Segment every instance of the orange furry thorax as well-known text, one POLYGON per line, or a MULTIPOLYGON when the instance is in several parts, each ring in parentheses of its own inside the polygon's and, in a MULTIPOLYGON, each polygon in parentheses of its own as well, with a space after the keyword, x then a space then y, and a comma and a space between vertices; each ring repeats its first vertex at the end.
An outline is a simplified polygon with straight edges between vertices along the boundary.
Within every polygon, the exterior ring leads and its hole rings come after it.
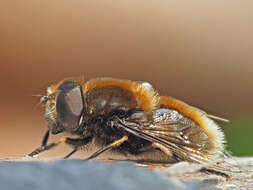
POLYGON ((159 98, 157 92, 154 90, 148 90, 139 84, 139 83, 128 80, 124 80, 109 78, 99 78, 91 80, 84 84, 83 89, 84 94, 88 91, 92 89, 97 88, 109 86, 116 86, 121 88, 124 90, 131 92, 137 101, 140 106, 145 112, 149 112, 153 110, 157 107, 159 102, 159 98))

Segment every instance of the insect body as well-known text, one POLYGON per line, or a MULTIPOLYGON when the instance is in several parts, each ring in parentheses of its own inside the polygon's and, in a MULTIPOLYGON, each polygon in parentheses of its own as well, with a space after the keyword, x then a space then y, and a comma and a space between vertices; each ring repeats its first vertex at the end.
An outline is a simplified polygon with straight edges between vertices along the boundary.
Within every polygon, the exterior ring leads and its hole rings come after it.
POLYGON ((50 86, 47 90, 47 95, 41 98, 41 103, 45 105, 46 109, 45 117, 48 123, 48 130, 43 140, 42 146, 28 155, 33 156, 58 144, 59 142, 53 143, 47 145, 47 141, 49 133, 56 134, 63 132, 78 135, 78 139, 66 138, 61 141, 73 146, 74 150, 66 157, 70 156, 79 149, 92 141, 101 147, 98 151, 91 155, 88 159, 94 158, 103 152, 109 150, 113 150, 120 153, 132 155, 140 155, 146 152, 159 151, 160 155, 167 156, 170 160, 181 161, 199 162, 211 161, 223 155, 224 147, 224 135, 215 122, 210 118, 211 116, 200 110, 171 97, 161 96, 155 91, 149 83, 140 83, 128 80, 123 80, 108 78, 98 78, 86 82, 83 80, 64 80, 55 85, 50 86))

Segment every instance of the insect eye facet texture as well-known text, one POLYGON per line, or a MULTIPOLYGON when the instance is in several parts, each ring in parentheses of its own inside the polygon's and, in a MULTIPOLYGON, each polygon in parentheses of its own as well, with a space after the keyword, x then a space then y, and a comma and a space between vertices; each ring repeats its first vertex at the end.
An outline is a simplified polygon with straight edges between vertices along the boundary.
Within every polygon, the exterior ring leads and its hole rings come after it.
POLYGON ((62 126, 68 131, 72 131, 76 130, 79 126, 79 121, 81 117, 84 107, 82 93, 80 85, 76 84, 72 82, 64 82, 59 88, 58 97, 57 95, 56 103, 56 107, 57 117, 62 126))

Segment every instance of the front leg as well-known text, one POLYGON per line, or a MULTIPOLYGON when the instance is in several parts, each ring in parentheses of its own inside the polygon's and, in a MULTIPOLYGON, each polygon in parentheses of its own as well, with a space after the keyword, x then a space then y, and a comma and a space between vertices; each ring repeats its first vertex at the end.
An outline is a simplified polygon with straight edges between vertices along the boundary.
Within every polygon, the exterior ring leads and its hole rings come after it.
POLYGON ((86 145, 87 144, 91 141, 92 137, 81 138, 73 139, 75 138, 64 137, 59 140, 48 144, 43 146, 43 145, 33 151, 29 154, 26 156, 32 157, 36 156, 42 152, 49 150, 57 146, 62 143, 65 143, 70 145, 73 146, 75 151, 72 151, 71 154, 66 155, 68 156, 64 156, 67 158, 71 156, 74 153, 82 146, 86 145))
POLYGON ((47 130, 43 137, 42 142, 42 146, 46 146, 49 138, 50 132, 51 131, 47 130))
POLYGON ((65 142, 66 138, 61 138, 60 140, 44 145, 42 145, 30 153, 25 156, 32 157, 34 157, 38 155, 42 152, 49 150, 55 147, 64 142, 65 142))

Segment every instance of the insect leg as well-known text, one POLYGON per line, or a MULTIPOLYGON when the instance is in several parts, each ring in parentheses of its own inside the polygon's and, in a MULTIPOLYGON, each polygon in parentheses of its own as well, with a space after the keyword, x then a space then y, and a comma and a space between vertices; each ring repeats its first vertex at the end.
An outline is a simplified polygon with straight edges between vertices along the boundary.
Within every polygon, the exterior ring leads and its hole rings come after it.
POLYGON ((173 157, 173 154, 169 149, 162 145, 158 143, 154 142, 153 144, 152 142, 152 147, 157 148, 161 150, 163 152, 169 157, 171 157, 169 158, 173 157))
POLYGON ((66 159, 73 155, 73 154, 79 150, 79 147, 81 147, 89 143, 92 139, 92 137, 87 137, 85 138, 79 138, 75 139, 71 138, 66 138, 65 144, 66 142, 66 144, 74 146, 74 149, 68 154, 63 158, 66 159))
POLYGON ((47 130, 43 137, 42 144, 42 146, 48 145, 47 144, 49 137, 50 132, 51 131, 47 130))
MULTIPOLYGON (((72 138, 65 137, 55 142, 53 142, 43 146, 43 145, 33 151, 29 154, 27 156, 33 157, 41 153, 42 152, 49 150, 58 145, 62 143, 66 143, 67 144, 72 145, 76 148, 79 149, 77 148, 86 144, 91 141, 91 137, 74 139, 72 138)), ((46 135, 44 136, 47 136, 47 132, 46 135)), ((71 151, 73 152, 72 154, 75 152, 71 151)))
POLYGON ((114 148, 119 146, 124 143, 124 142, 128 140, 128 137, 127 136, 123 136, 121 139, 117 140, 114 142, 100 149, 96 152, 94 153, 89 157, 85 159, 84 160, 84 161, 92 159, 96 157, 102 153, 112 148, 114 148))
POLYGON ((33 157, 37 155, 42 152, 47 151, 45 150, 49 150, 58 145, 61 143, 66 141, 66 138, 63 138, 58 141, 54 142, 53 142, 47 145, 43 146, 40 147, 36 149, 26 156, 33 157))
POLYGON ((78 151, 78 148, 74 148, 76 149, 73 149, 70 153, 66 155, 63 159, 67 159, 71 156, 76 152, 78 151))

